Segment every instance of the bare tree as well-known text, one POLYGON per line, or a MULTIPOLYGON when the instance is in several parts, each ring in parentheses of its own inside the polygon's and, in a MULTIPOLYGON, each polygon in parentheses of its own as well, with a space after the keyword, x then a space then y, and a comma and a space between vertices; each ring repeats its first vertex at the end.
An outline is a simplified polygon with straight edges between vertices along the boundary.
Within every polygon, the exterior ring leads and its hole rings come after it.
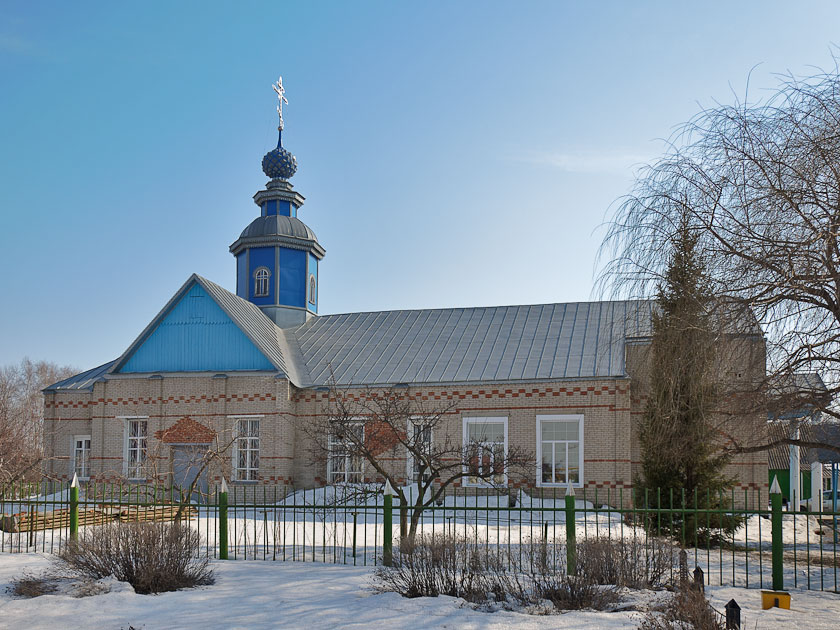
POLYGON ((42 389, 78 371, 72 368, 44 361, 34 362, 25 357, 19 364, 0 367, 0 482, 12 482, 34 475, 38 470, 43 458, 43 430, 44 401, 42 389))
MULTIPOLYGON (((805 77, 783 76, 774 92, 756 103, 748 99, 704 110, 680 129, 663 158, 641 171, 630 194, 619 202, 600 252, 607 261, 600 276, 601 286, 625 297, 651 297, 667 268, 668 242, 685 219, 698 237, 697 248, 706 263, 711 293, 732 311, 751 309, 764 329, 767 342, 767 377, 737 393, 744 402, 752 395, 755 410, 767 408, 768 401, 778 413, 808 406, 838 420, 840 412, 831 402, 840 389, 840 88, 840 70, 835 69, 805 77), (778 384, 790 384, 800 372, 819 372, 828 384, 828 392, 786 390, 778 384)), ((784 444, 826 447, 840 453, 840 445, 807 443, 789 438, 769 440, 757 431, 750 441, 731 436, 730 446, 734 452, 758 451, 784 444)))
POLYGON ((313 421, 309 418, 299 426, 311 440, 318 460, 327 464, 329 483, 362 484, 368 476, 391 485, 399 501, 401 537, 404 543, 414 540, 423 511, 444 498, 446 489, 456 483, 467 481, 473 484, 499 489, 506 487, 509 479, 524 478, 533 467, 533 453, 517 447, 508 447, 485 427, 478 426, 471 438, 463 441, 455 403, 436 404, 412 395, 408 388, 394 387, 383 389, 344 390, 332 384, 327 409, 313 421), (408 492, 404 485, 405 480, 417 485, 417 495, 408 492))

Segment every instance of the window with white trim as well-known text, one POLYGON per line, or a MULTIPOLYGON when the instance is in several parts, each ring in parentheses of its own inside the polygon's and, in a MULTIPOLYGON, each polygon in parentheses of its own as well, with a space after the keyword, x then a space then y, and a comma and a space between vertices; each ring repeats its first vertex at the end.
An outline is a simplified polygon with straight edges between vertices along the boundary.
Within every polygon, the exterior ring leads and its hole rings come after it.
POLYGON ((311 274, 309 278, 309 303, 316 304, 316 279, 314 274, 311 274))
POLYGON ((234 445, 234 479, 238 481, 255 481, 259 480, 260 440, 260 418, 249 417, 236 419, 236 437, 234 445))
POLYGON ((415 483, 424 483, 429 480, 431 473, 427 464, 423 471, 422 479, 420 470, 422 465, 421 460, 413 455, 413 452, 418 452, 427 456, 431 454, 432 448, 432 428, 429 424, 418 421, 409 420, 408 427, 409 434, 407 436, 408 442, 412 448, 408 453, 407 457, 408 471, 410 482, 415 483))
POLYGON ((463 418, 463 440, 465 452, 465 471, 467 475, 464 485, 477 485, 502 484, 506 483, 505 461, 508 448, 508 443, 507 417, 495 417, 481 418, 463 418))
POLYGON ((270 271, 265 267, 259 267, 254 273, 254 297, 269 296, 269 287, 270 271))
POLYGON ((581 485, 583 469, 583 415, 547 415, 537 416, 538 484, 542 486, 553 486, 573 484, 577 486, 581 485))
POLYGON ((361 483, 363 479, 363 458, 358 452, 357 444, 364 444, 364 422, 359 422, 346 425, 341 427, 341 431, 335 431, 329 435, 328 442, 329 453, 328 460, 328 484, 350 484, 361 483))
POLYGON ((79 435, 73 437, 73 463, 72 472, 77 476, 79 480, 87 480, 90 476, 90 465, 91 435, 79 435))
POLYGON ((128 479, 145 479, 146 476, 144 466, 147 456, 147 441, 148 419, 126 418, 125 466, 125 474, 128 479))

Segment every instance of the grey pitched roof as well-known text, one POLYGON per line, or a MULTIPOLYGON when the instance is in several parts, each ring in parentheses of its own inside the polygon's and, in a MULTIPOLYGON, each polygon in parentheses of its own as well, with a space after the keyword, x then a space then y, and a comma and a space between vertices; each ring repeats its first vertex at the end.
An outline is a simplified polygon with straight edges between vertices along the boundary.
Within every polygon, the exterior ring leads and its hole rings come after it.
POLYGON ((476 383, 617 377, 625 376, 624 353, 626 340, 650 337, 652 302, 635 300, 490 307, 365 312, 313 317, 300 327, 280 329, 255 305, 194 273, 126 352, 102 374, 116 371, 194 281, 199 283, 282 374, 298 387, 328 386, 333 375, 338 386, 358 385, 476 383))
POLYGON ((311 378, 310 385, 323 385, 329 383, 332 373, 338 385, 372 385, 398 383, 500 382, 521 380, 619 377, 624 375, 624 344, 629 321, 635 329, 649 315, 650 309, 646 302, 599 302, 356 313, 315 317, 293 331, 293 336, 311 378))
POLYGON ((89 391, 93 389, 94 383, 105 379, 105 375, 115 363, 115 360, 72 376, 51 385, 43 390, 44 392, 78 390, 85 390, 89 391))

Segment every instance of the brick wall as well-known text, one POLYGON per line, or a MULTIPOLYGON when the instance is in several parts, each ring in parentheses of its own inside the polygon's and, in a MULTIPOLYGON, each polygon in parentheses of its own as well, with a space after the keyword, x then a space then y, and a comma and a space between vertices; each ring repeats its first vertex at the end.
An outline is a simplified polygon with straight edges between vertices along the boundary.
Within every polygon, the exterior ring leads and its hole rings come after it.
MULTIPOLYGON (((208 443, 218 455, 208 469, 209 483, 232 478, 231 457, 237 415, 260 416, 260 477, 256 485, 308 487, 325 484, 327 464, 324 453, 309 437, 305 428, 325 419, 329 391, 293 388, 286 379, 263 373, 220 375, 203 374, 156 377, 118 375, 96 384, 92 392, 60 392, 46 395, 46 421, 47 471, 55 477, 67 479, 71 473, 72 436, 84 434, 92 437, 91 468, 95 480, 117 480, 123 477, 126 417, 140 417, 148 419, 148 476, 171 481, 173 473, 172 451, 176 444, 208 443)), ((643 345, 627 345, 628 378, 571 381, 488 384, 405 388, 406 395, 424 406, 452 406, 434 440, 450 439, 461 443, 464 417, 499 416, 507 418, 509 445, 528 450, 536 457, 537 442, 536 417, 545 414, 578 414, 584 417, 583 486, 586 491, 625 491, 626 501, 639 464, 639 448, 635 428, 644 406, 645 357, 643 345)), ((766 455, 759 453, 735 459, 728 471, 738 479, 738 490, 767 487, 766 455)), ((407 468, 405 453, 392 448, 384 454, 393 472, 404 480, 407 468)), ((756 350, 737 371, 742 374, 763 372, 763 355, 756 350)), ((528 476, 511 481, 528 489, 535 487, 537 468, 535 460, 528 476)), ((759 420, 757 416, 735 424, 735 433, 752 431, 759 420)), ((362 396, 362 389, 344 391, 350 396, 362 396)))

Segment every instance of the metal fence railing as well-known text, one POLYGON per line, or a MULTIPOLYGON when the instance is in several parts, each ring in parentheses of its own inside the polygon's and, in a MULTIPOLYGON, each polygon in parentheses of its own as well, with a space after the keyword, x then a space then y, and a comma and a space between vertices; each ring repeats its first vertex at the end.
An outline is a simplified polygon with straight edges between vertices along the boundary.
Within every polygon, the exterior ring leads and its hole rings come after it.
POLYGON ((408 488, 406 506, 394 498, 391 511, 380 486, 340 486, 295 490, 290 488, 240 485, 210 488, 209 492, 189 499, 177 489, 137 484, 86 483, 75 489, 62 482, 0 486, 0 553, 38 552, 58 553, 72 536, 83 536, 92 527, 109 523, 179 520, 200 532, 203 542, 202 554, 213 558, 306 561, 367 565, 380 564, 392 540, 399 540, 402 522, 408 534, 414 515, 416 537, 453 537, 521 559, 537 542, 548 553, 568 559, 569 550, 587 540, 633 541, 645 547, 666 539, 688 552, 689 562, 703 570, 707 583, 755 588, 788 587, 840 592, 840 513, 827 507, 820 512, 798 513, 782 511, 780 494, 771 507, 766 492, 709 496, 615 490, 582 492, 568 500, 562 488, 497 492, 484 489, 450 490, 421 509, 415 509, 416 493, 408 488))

